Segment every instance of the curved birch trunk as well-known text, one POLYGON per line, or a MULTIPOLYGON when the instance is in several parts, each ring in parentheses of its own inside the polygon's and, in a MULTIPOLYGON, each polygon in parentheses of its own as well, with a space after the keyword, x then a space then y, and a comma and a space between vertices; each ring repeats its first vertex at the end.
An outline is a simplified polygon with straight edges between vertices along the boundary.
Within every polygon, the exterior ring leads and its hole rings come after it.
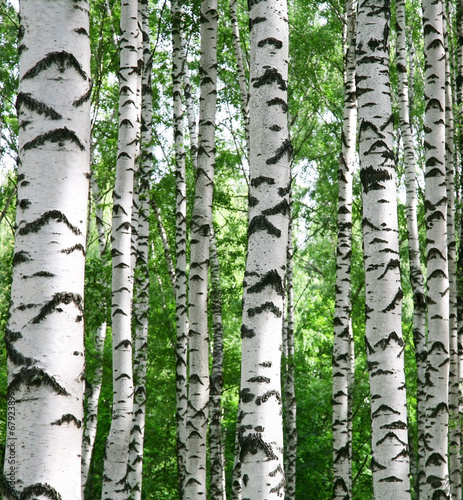
POLYGON ((187 432, 186 428, 187 408, 187 366, 188 324, 186 253, 187 232, 186 221, 186 191, 185 168, 184 130, 182 96, 182 84, 183 72, 181 35, 183 11, 179 0, 173 0, 171 4, 172 24, 172 48, 173 58, 172 69, 173 91, 173 119, 176 171, 176 257, 175 280, 176 320, 177 339, 176 344, 176 401, 177 439, 177 462, 179 499, 183 500, 186 477, 186 450, 187 432))
POLYGON ((8 364, 8 418, 3 483, 3 499, 42 497, 76 500, 81 498, 81 465, 84 371, 83 319, 84 274, 88 191, 90 171, 90 86, 89 2, 80 1, 77 7, 68 1, 55 1, 52 10, 48 1, 22 0, 20 6, 20 86, 17 101, 19 124, 19 141, 18 194, 10 315, 5 335, 8 364))
POLYGON ((133 362, 135 386, 133 400, 133 421, 130 440, 129 451, 128 482, 131 494, 130 499, 141 500, 142 489, 143 455, 145 424, 146 390, 146 381, 148 346, 149 292, 149 276, 148 261, 150 177, 152 162, 151 142, 152 130, 152 91, 151 82, 152 62, 149 35, 148 0, 139 0, 139 12, 142 41, 143 62, 142 66, 141 93, 141 135, 140 166, 138 172, 138 185, 139 203, 136 266, 136 271, 134 280, 134 308, 133 312, 135 329, 134 341, 135 345, 133 362))
POLYGON ((406 23, 405 0, 396 0, 396 26, 397 34, 396 51, 399 94, 399 105, 400 125, 404 151, 404 158, 406 182, 406 205, 409 252, 410 278, 413 294, 414 303, 413 326, 413 335, 417 368, 417 417, 418 449, 417 498, 425 498, 426 493, 425 436, 425 429, 426 387, 425 382, 426 360, 426 333, 425 329, 426 309, 423 274, 421 268, 417 214, 417 208, 415 150, 412 127, 410 121, 410 96, 407 69, 406 23))
POLYGON ((364 257, 366 296, 366 332, 365 339, 370 381, 372 428, 372 459, 373 487, 375 498, 410 499, 409 467, 405 378, 403 353, 404 345, 401 329, 401 306, 403 293, 400 278, 396 186, 396 176, 393 149, 393 122, 390 93, 388 32, 389 28, 389 2, 382 0, 373 3, 363 0, 359 4, 356 48, 357 56, 357 72, 356 76, 359 120, 359 152, 362 184, 364 257))
POLYGON ((351 320, 351 260, 352 238, 352 193, 356 154, 357 122, 357 102, 355 82, 355 50, 356 0, 347 0, 346 5, 344 80, 344 109, 341 153, 338 174, 338 230, 336 270, 336 287, 333 356, 333 412, 332 416, 333 428, 333 500, 351 499, 352 480, 352 390, 354 363, 353 355, 353 338, 351 320))
POLYGON ((292 201, 290 192, 289 197, 290 208, 288 228, 288 240, 286 264, 286 299, 287 299, 285 320, 284 339, 285 347, 283 350, 286 360, 285 366, 284 387, 285 398, 284 403, 285 459, 286 490, 285 495, 285 500, 294 500, 296 497, 296 469, 297 447, 297 435, 296 414, 297 408, 295 390, 295 370, 294 357, 295 353, 294 338, 294 310, 293 261, 292 220, 292 201))
POLYGON ((426 98, 425 117, 425 158, 426 162, 425 181, 427 276, 428 330, 426 384, 427 390, 426 455, 428 496, 432 498, 449 498, 448 441, 448 389, 449 367, 449 288, 447 256, 447 201, 445 155, 445 53, 443 37, 443 3, 439 0, 423 0, 425 72, 425 94, 426 98))
POLYGON ((285 290, 284 281, 288 232, 291 146, 288 129, 287 102, 288 50, 288 30, 287 7, 285 0, 267 0, 250 2, 250 46, 251 52, 250 87, 250 177, 248 242, 243 301, 242 350, 240 405, 240 454, 243 498, 264 498, 269 500, 281 497, 286 492, 283 466, 283 429, 280 372, 281 362, 282 318, 285 290))
POLYGON ((211 273, 211 306, 213 325, 213 361, 211 373, 210 390, 210 425, 209 434, 211 471, 210 492, 210 498, 217 500, 226 500, 225 477, 224 447, 222 440, 222 428, 221 424, 222 416, 222 409, 221 400, 223 385, 223 334, 222 311, 222 296, 220 280, 220 271, 215 233, 211 235, 210 249, 211 273))
POLYGON ((102 496, 103 500, 121 500, 127 498, 127 461, 133 412, 133 383, 131 330, 133 279, 133 271, 131 263, 131 232, 135 161, 138 149, 139 113, 137 104, 138 72, 138 2, 134 0, 121 0, 121 21, 119 122, 118 154, 116 165, 116 178, 113 196, 114 200, 112 230, 112 331, 113 353, 113 401, 111 427, 106 444, 102 496))
POLYGON ((217 64, 217 0, 203 0, 201 4, 201 61, 200 66, 201 84, 198 153, 196 177, 195 197, 191 225, 191 246, 189 288, 189 366, 187 428, 187 465, 185 491, 185 499, 193 500, 202 495, 206 496, 206 457, 209 399, 209 345, 207 303, 207 293, 209 262, 209 249, 212 226, 212 203, 215 157, 215 131, 217 64))

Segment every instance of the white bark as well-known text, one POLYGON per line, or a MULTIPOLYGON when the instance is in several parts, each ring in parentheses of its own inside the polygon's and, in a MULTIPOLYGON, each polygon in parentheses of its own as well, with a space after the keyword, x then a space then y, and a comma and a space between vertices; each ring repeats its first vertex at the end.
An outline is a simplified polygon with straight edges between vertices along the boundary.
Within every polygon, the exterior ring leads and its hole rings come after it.
POLYGON ((357 55, 357 86, 359 125, 359 153, 362 183, 364 260, 366 296, 366 330, 365 339, 370 381, 372 428, 372 462, 374 498, 410 499, 409 467, 405 378, 403 353, 404 345, 401 329, 401 306, 403 293, 400 278, 396 187, 396 178, 393 149, 393 122, 390 92, 388 35, 389 27, 389 2, 382 0, 374 2, 363 0, 359 2, 356 49, 357 55))
POLYGON ((286 491, 283 467, 283 432, 280 369, 281 362, 282 318, 285 291, 284 279, 288 233, 291 145, 289 138, 287 108, 288 42, 287 4, 284 0, 250 1, 251 56, 250 79, 250 175, 248 246, 243 299, 242 350, 240 408, 240 452, 243 498, 264 498, 269 500, 283 496, 286 491))
POLYGON ((133 387, 131 330, 133 279, 133 272, 131 264, 131 231, 135 160, 138 148, 139 112, 137 105, 138 71, 138 51, 139 37, 137 17, 138 5, 136 0, 121 0, 121 15, 119 126, 118 151, 115 180, 112 232, 112 264, 113 272, 112 295, 113 384, 113 402, 111 428, 106 442, 102 500, 115 500, 127 498, 127 460, 133 410, 133 387))
POLYGON ((352 390, 354 363, 353 354, 353 339, 351 319, 351 260, 352 238, 352 194, 356 155, 357 121, 357 103, 355 81, 355 50, 356 0, 346 2, 344 52, 344 109, 341 151, 338 174, 338 237, 337 244, 334 333, 333 356, 333 412, 332 416, 333 428, 333 471, 334 477, 333 500, 351 499, 352 478, 352 390))
POLYGON ((191 246, 189 288, 189 364, 187 430, 187 465, 185 491, 185 499, 192 500, 206 493, 206 457, 209 399, 209 345, 207 303, 207 292, 209 261, 209 249, 212 226, 212 203, 215 157, 215 129, 217 70, 217 0, 203 0, 201 4, 201 58, 200 67, 201 83, 198 153, 196 176, 195 197, 191 225, 191 246))
POLYGON ((445 155, 445 52, 443 38, 443 3, 439 0, 423 0, 425 71, 425 159, 426 163, 425 184, 427 279, 428 328, 426 385, 427 389, 426 455, 428 496, 434 498, 446 498, 450 495, 449 486, 448 456, 448 389, 449 367, 449 288, 447 256, 447 201, 445 155))
POLYGON ((88 2, 80 1, 78 10, 70 2, 54 2, 52 10, 48 1, 22 0, 20 7, 20 86, 17 103, 20 128, 19 139, 18 195, 10 313, 5 339, 8 361, 8 390, 7 437, 4 468, 3 499, 42 497, 76 500, 81 498, 81 464, 84 358, 83 335, 83 307, 85 244, 90 163, 90 56, 88 2))

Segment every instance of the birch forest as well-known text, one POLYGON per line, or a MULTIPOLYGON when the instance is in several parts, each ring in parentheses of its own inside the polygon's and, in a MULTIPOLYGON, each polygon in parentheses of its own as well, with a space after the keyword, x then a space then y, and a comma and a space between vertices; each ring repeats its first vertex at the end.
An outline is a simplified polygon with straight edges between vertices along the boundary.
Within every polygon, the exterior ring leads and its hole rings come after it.
POLYGON ((2 500, 462 500, 463 358, 463 0, 35 0, 0 0, 0 334, 0 440, 3 464, 2 500))

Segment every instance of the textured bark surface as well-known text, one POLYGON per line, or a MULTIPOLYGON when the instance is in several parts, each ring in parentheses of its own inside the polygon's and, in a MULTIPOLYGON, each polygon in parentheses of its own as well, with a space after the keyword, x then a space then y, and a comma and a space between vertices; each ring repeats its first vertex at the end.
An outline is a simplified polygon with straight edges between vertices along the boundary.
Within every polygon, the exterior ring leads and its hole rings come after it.
POLYGON ((148 0, 139 0, 139 18, 141 29, 143 62, 142 60, 141 99, 141 136, 140 165, 137 172, 139 201, 136 264, 134 280, 134 300, 133 313, 134 335, 134 353, 133 362, 134 375, 133 420, 129 448, 128 479, 130 490, 130 498, 134 500, 141 500, 142 491, 143 451, 145 429, 146 381, 148 350, 149 289, 148 249, 149 239, 149 214, 150 176, 152 169, 152 148, 151 144, 152 130, 152 88, 151 84, 152 60, 149 37, 148 0))
POLYGON ((396 55, 399 91, 399 106, 400 126, 403 144, 406 182, 406 203, 408 242, 409 248, 410 281, 412 286, 414 306, 413 321, 413 335, 417 368, 417 420, 418 438, 417 455, 418 461, 417 484, 416 489, 418 498, 425 498, 426 485, 425 460, 425 427, 426 389, 425 382, 426 360, 426 333, 425 329, 426 311, 424 288, 424 279, 421 267, 417 213, 417 186, 415 170, 415 149, 412 126, 410 120, 410 97, 407 70, 406 18, 405 0, 396 0, 396 28, 397 34, 396 55))
POLYGON ((213 325, 213 358, 210 385, 210 413, 209 436, 210 458, 211 466, 210 497, 219 500, 226 500, 225 475, 224 446, 222 438, 222 407, 221 400, 223 385, 223 334, 222 311, 222 293, 220 281, 220 270, 215 233, 212 233, 210 248, 211 274, 211 295, 210 300, 213 325))
POLYGON ((188 328, 187 285, 186 258, 187 247, 186 206, 185 154, 184 141, 184 130, 182 98, 182 90, 183 66, 181 34, 182 26, 182 13, 181 2, 173 0, 171 4, 172 24, 172 44, 173 58, 172 69, 173 91, 173 119, 176 169, 176 260, 175 277, 176 321, 177 338, 176 345, 176 390, 177 450, 177 458, 179 499, 183 499, 186 476, 186 441, 187 387, 187 362, 188 328))
POLYGON ((90 58, 88 1, 55 2, 51 10, 49 1, 23 0, 20 6, 20 86, 17 101, 19 124, 18 194, 10 314, 5 336, 8 365, 8 417, 3 483, 3 499, 43 497, 76 500, 81 498, 81 461, 84 373, 83 320, 83 302, 87 209, 90 169, 90 58))
POLYGON ((366 332, 365 339, 370 382, 372 427, 372 461, 373 485, 375 498, 410 499, 410 494, 406 396, 403 351, 404 345, 401 329, 401 306, 403 293, 400 278, 396 186, 396 176, 393 149, 393 120, 390 95, 388 34, 389 28, 389 4, 387 0, 373 2, 362 0, 359 4, 356 48, 357 58, 357 72, 356 76, 359 120, 359 154, 361 171, 360 176, 362 185, 364 258, 366 297, 366 332))
POLYGON ((445 155, 445 52, 443 38, 443 3, 439 0, 423 0, 423 11, 425 68, 425 159, 426 163, 425 182, 427 281, 428 330, 426 384, 427 389, 426 458, 428 494, 430 498, 449 498, 448 445, 448 390, 449 368, 449 287, 447 257, 447 201, 445 155))
POLYGON ((134 0, 121 0, 121 28, 119 84, 120 88, 119 103, 119 130, 115 185, 113 195, 112 250, 112 331, 113 353, 113 402, 111 428, 106 442, 102 500, 118 500, 127 497, 127 461, 133 412, 133 383, 131 326, 132 310, 133 275, 131 253, 131 232, 135 161, 139 144, 139 114, 137 94, 139 74, 138 67, 138 46, 140 42, 138 23, 138 2, 134 0))
POLYGON ((217 0, 203 0, 201 4, 201 41, 200 84, 201 88, 200 101, 198 153, 196 174, 195 197, 191 222, 191 246, 189 288, 189 368, 188 391, 187 432, 187 463, 185 493, 185 498, 193 500, 206 495, 206 460, 209 396, 209 346, 207 300, 207 293, 209 262, 209 249, 212 226, 212 203, 215 157, 215 130, 217 70, 217 0))
POLYGON ((333 386, 332 390, 333 412, 332 416, 333 428, 333 471, 334 477, 333 500, 342 500, 351 498, 352 480, 352 414, 352 389, 354 362, 353 357, 353 339, 351 321, 351 260, 352 238, 352 187, 356 156, 357 120, 357 102, 355 82, 355 49, 356 1, 348 0, 346 4, 344 43, 344 107, 341 151, 338 174, 338 202, 336 276, 333 358, 333 386))
POLYGON ((288 131, 287 100, 288 50, 288 30, 287 7, 285 0, 250 1, 250 47, 251 51, 250 82, 250 176, 248 242, 243 300, 242 351, 240 402, 240 454, 243 498, 258 499, 281 498, 285 493, 285 481, 283 467, 283 429, 280 372, 281 358, 282 322, 285 290, 286 253, 288 233, 291 145, 288 131))

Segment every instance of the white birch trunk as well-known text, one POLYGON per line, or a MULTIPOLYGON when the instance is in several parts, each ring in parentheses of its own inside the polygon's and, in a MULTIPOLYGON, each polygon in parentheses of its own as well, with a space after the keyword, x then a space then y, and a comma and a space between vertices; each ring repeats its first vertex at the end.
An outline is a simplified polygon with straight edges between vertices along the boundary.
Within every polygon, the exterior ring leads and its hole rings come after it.
POLYGON ((418 449, 417 498, 425 498, 426 491, 425 454, 425 423, 426 393, 425 381, 426 359, 426 333, 425 329, 426 309, 423 274, 421 268, 417 212, 417 207, 415 149, 412 127, 410 121, 410 95, 407 71, 406 18, 404 0, 396 0, 396 26, 397 34, 396 51, 399 94, 399 105, 400 125, 403 144, 406 182, 406 194, 407 226, 409 250, 410 279, 412 287, 414 302, 413 327, 413 335, 417 368, 417 419, 418 449))
POLYGON ((332 416, 333 428, 333 500, 350 499, 352 487, 352 390, 354 363, 353 354, 353 339, 351 319, 351 261, 352 239, 352 194, 356 155, 357 121, 357 103, 355 81, 355 50, 356 0, 346 1, 344 61, 344 109, 341 151, 338 174, 338 231, 336 267, 336 287, 333 356, 333 412, 332 416))
POLYGON ((189 364, 187 430, 187 464, 185 494, 186 500, 193 500, 202 495, 206 496, 206 457, 209 399, 209 345, 207 303, 207 292, 209 261, 209 249, 212 226, 212 203, 215 157, 215 132, 217 65, 217 0, 203 0, 201 4, 201 60, 200 67, 201 83, 198 153, 196 177, 195 197, 191 225, 191 246, 189 288, 189 364))
POLYGON ((425 187, 426 229, 428 330, 426 384, 427 389, 426 456, 428 494, 430 498, 448 498, 450 494, 449 487, 448 452, 448 390, 449 368, 449 289, 447 257, 447 201, 445 155, 445 53, 443 37, 443 3, 439 0, 423 0, 425 71, 425 158, 426 162, 425 179, 425 187))
POLYGON ((268 500, 279 498, 285 494, 285 483, 283 465, 283 432, 280 369, 281 365, 282 318, 285 290, 284 282, 288 233, 291 145, 289 137, 287 108, 288 36, 287 6, 285 0, 265 0, 260 2, 253 0, 249 2, 251 39, 250 94, 250 176, 248 244, 243 300, 242 350, 240 405, 240 452, 243 498, 264 498, 268 500))
POLYGON ((359 122, 359 151, 361 174, 363 209, 363 228, 366 304, 366 332, 365 339, 370 382, 372 427, 372 458, 373 488, 375 498, 410 499, 409 467, 405 378, 403 353, 404 345, 401 329, 401 306, 403 293, 400 278, 396 187, 396 176, 393 149, 393 122, 390 91, 388 34, 389 28, 389 2, 382 0, 371 2, 364 0, 359 1, 356 49, 357 55, 357 87, 359 122))
POLYGON ((22 0, 20 6, 20 86, 17 101, 19 128, 18 196, 10 314, 5 336, 8 365, 8 400, 7 429, 3 484, 3 499, 47 497, 71 500, 81 500, 81 461, 84 373, 83 311, 84 275, 88 192, 90 171, 90 58, 88 1, 80 1, 78 7, 67 1, 55 1, 52 10, 48 1, 22 0))
POLYGON ((138 13, 138 2, 134 0, 121 0, 121 20, 119 126, 118 151, 116 166, 116 178, 113 196, 114 200, 112 230, 112 264, 113 272, 112 295, 113 385, 113 396, 112 419, 109 435, 106 441, 102 499, 107 500, 125 499, 127 495, 127 461, 133 410, 133 389, 132 350, 131 330, 133 279, 133 272, 131 264, 131 232, 135 161, 138 149, 139 113, 137 105, 138 71, 138 49, 139 37, 137 17, 138 13))
POLYGON ((187 239, 186 214, 186 191, 185 168, 184 129, 182 99, 182 74, 183 70, 182 59, 181 31, 182 27, 182 12, 180 0, 173 0, 171 4, 172 24, 172 42, 173 64, 172 70, 173 90, 173 118, 176 170, 176 262, 175 277, 176 321, 177 338, 176 345, 176 397, 177 445, 177 459, 179 499, 183 500, 186 477, 186 446, 187 432, 186 427, 187 405, 187 356, 188 334, 187 277, 186 243, 187 239))

